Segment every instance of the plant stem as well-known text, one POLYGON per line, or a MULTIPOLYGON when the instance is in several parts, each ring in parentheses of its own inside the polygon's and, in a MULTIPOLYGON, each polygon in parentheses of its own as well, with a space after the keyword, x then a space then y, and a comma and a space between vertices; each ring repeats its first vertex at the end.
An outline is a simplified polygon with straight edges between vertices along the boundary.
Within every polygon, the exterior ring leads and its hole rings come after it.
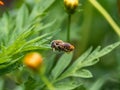
POLYGON ((67 35, 67 42, 70 42, 70 32, 71 20, 71 14, 68 14, 68 22, 67 35))
POLYGON ((41 78, 43 81, 47 86, 49 90, 55 90, 52 84, 51 85, 51 81, 50 83, 49 81, 44 74, 39 75, 41 76, 41 78))
POLYGON ((108 15, 108 12, 95 0, 89 0, 92 5, 101 13, 108 22, 112 27, 114 30, 118 35, 120 38, 120 28, 112 18, 110 15, 109 13, 108 15))

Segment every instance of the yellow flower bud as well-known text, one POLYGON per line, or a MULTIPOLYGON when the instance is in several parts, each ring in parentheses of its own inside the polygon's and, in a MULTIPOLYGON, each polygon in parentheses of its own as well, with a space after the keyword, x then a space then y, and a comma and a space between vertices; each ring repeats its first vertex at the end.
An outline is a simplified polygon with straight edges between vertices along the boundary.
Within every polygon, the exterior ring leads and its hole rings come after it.
POLYGON ((78 6, 79 2, 78 0, 64 0, 64 4, 66 9, 69 14, 73 14, 78 6))
POLYGON ((41 65, 43 61, 42 57, 39 53, 35 52, 30 52, 32 53, 27 53, 29 54, 25 55, 24 60, 24 64, 28 67, 32 69, 36 69, 41 65))
POLYGON ((4 3, 3 1, 2 1, 0 1, 0 5, 2 5, 3 7, 4 3))

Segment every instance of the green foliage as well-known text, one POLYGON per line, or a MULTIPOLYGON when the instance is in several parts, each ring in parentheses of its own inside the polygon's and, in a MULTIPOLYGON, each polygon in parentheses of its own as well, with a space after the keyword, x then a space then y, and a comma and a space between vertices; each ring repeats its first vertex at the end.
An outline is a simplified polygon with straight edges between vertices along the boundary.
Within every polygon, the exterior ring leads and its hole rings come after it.
POLYGON ((27 82, 25 82, 25 90, 35 90, 35 88, 40 84, 36 84, 36 80, 35 80, 31 77, 29 77, 27 82))
MULTIPOLYGON (((48 45, 44 45, 45 42, 47 42, 46 38, 50 39, 53 34, 53 31, 52 33, 38 34, 40 33, 46 28, 47 28, 54 24, 54 21, 44 25, 41 21, 43 17, 42 15, 47 8, 46 8, 38 14, 37 10, 40 8, 34 7, 38 9, 33 9, 30 14, 28 10, 28 9, 24 4, 18 11, 18 12, 15 16, 10 13, 6 14, 3 14, 3 17, 1 18, 0 27, 1 25, 0 31, 2 34, 0 40, 1 44, 0 51, 0 70, 4 72, 0 72, 0 75, 5 73, 6 72, 12 71, 15 67, 17 68, 18 66, 13 64, 17 63, 20 59, 21 60, 24 55, 24 52, 32 51, 37 50, 49 49, 49 47, 48 45), (35 10, 37 13, 35 16, 35 10), (34 16, 33 14, 34 11, 34 16)), ((42 9, 42 6, 41 7, 42 9)))
MULTIPOLYGON (((117 43, 110 45, 106 47, 101 50, 100 51, 100 47, 96 48, 93 52, 92 49, 93 48, 91 48, 78 58, 73 64, 74 65, 70 65, 72 66, 63 74, 63 77, 70 76, 74 75, 75 72, 78 72, 76 71, 84 67, 89 66, 96 64, 99 60, 100 57, 104 55, 105 55, 111 51, 116 47, 120 45, 120 42, 117 42, 117 43)), ((92 75, 88 72, 90 71, 86 71, 86 73, 88 73, 90 77, 92 75)), ((80 74, 80 71, 79 72, 80 74)))
MULTIPOLYGON (((56 90, 60 90, 64 89, 67 90, 71 90, 77 87, 78 87, 84 83, 82 82, 81 78, 89 78, 93 77, 92 73, 88 70, 83 68, 96 64, 99 60, 100 57, 107 54, 107 53, 111 51, 115 48, 120 45, 120 42, 118 42, 113 44, 112 44, 106 47, 101 50, 100 47, 99 47, 92 51, 92 48, 89 49, 84 53, 76 60, 71 64, 70 63, 72 59, 72 55, 73 53, 66 54, 68 53, 66 53, 61 56, 59 60, 57 60, 57 62, 55 66, 52 70, 49 74, 48 79, 49 77, 52 82, 51 82, 53 85, 55 89, 56 90)), ((43 88, 40 88, 44 90, 48 89, 46 88, 47 89, 43 88)), ((52 64, 55 61, 51 61, 52 64)), ((42 80, 38 81, 41 82, 41 81, 42 80)), ((49 63, 49 60, 48 61, 49 63)), ((47 68, 46 69, 47 71, 47 68)), ((35 85, 35 82, 34 83, 35 85)), ((37 86, 36 87, 37 89, 37 86)))
POLYGON ((56 79, 66 68, 70 63, 72 59, 72 54, 74 53, 67 54, 67 53, 63 55, 58 61, 56 65, 52 71, 53 80, 54 79, 56 79))
POLYGON ((4 89, 3 88, 4 80, 0 78, 0 90, 4 89))
MULTIPOLYGON (((19 9, 7 12, 4 13, 0 19, 0 34, 1 32, 0 39, 0 76, 3 76, 3 78, 0 78, 0 89, 2 90, 4 87, 6 83, 5 84, 4 78, 8 77, 11 81, 8 82, 14 81, 15 85, 15 87, 14 85, 15 90, 75 90, 79 90, 79 88, 83 88, 80 86, 87 84, 92 87, 87 87, 88 90, 99 90, 101 87, 106 81, 107 80, 103 78, 99 79, 97 79, 95 83, 89 84, 83 80, 85 79, 85 80, 89 78, 94 78, 94 76, 88 68, 92 66, 99 62, 103 56, 109 53, 114 49, 119 46, 120 46, 120 41, 117 42, 107 46, 101 49, 101 46, 99 46, 95 49, 94 50, 92 46, 88 50, 84 51, 87 45, 85 45, 85 48, 81 47, 78 39, 79 39, 75 33, 76 33, 80 32, 75 29, 81 28, 79 24, 75 26, 71 24, 72 28, 73 29, 71 29, 74 34, 73 38, 74 38, 75 35, 75 40, 73 39, 75 42, 71 42, 75 45, 75 53, 73 52, 67 53, 59 52, 55 51, 57 52, 48 51, 51 49, 49 40, 50 40, 50 42, 54 35, 60 38, 58 39, 62 39, 60 37, 64 38, 64 35, 61 35, 65 32, 64 27, 66 24, 64 26, 64 20, 65 16, 64 16, 62 11, 58 11, 60 7, 58 5, 57 10, 54 6, 55 3, 57 7, 58 2, 55 0, 36 0, 31 3, 31 6, 27 5, 24 3, 19 9), (37 51, 41 53, 44 57, 43 56, 44 62, 42 70, 41 66, 38 71, 31 70, 23 66, 22 60, 25 54, 32 51, 37 51), (56 30, 62 25, 63 25, 62 30, 60 31, 56 30), (61 12, 62 14, 60 15, 56 12, 61 12), (85 52, 81 54, 80 50, 85 52), (16 72, 20 72, 19 76, 16 72), (52 10, 50 12, 50 8, 54 9, 52 10), (15 84, 19 81, 18 85, 15 84), (44 73, 41 73, 43 69, 44 73), (76 48, 76 47, 78 44, 78 48, 76 48), (54 18, 51 19, 51 17, 54 17, 54 18), (75 59, 77 57, 76 56, 79 58, 75 59), (56 17, 53 16, 55 16, 56 13, 56 17), (83 48, 83 50, 80 49, 83 48), (76 54, 77 51, 77 55, 76 54)), ((89 22, 90 23, 92 19, 87 19, 92 17, 90 16, 90 17, 86 18, 89 22)), ((88 39, 87 34, 86 30, 84 34, 87 38, 84 38, 88 39)), ((83 29, 86 27, 86 22, 84 22, 83 29)), ((78 18, 71 20, 77 22, 78 18)), ((87 39, 83 45, 88 41, 87 39)), ((90 11, 93 11, 91 10, 88 11, 93 15, 90 11)), ((89 29, 87 26, 87 30, 89 29)))
MULTIPOLYGON (((69 66, 69 68, 67 68, 64 72, 58 79, 59 80, 63 79, 67 77, 73 76, 74 77, 80 77, 85 78, 89 77, 88 78, 92 77, 92 74, 90 73, 91 72, 82 68, 96 64, 99 60, 100 57, 107 54, 108 53, 118 46, 120 45, 120 42, 116 42, 118 43, 115 43, 106 47, 101 50, 100 51, 100 47, 96 48, 93 52, 91 47, 90 49, 89 49, 84 53, 76 60, 75 61, 72 65, 69 66)), ((59 65, 57 67, 64 67, 62 66, 61 66, 59 59, 57 64, 59 65)), ((62 71, 58 69, 57 68, 56 72, 59 73, 62 71)), ((65 56, 62 56, 60 59, 62 62, 61 58, 66 57, 68 56, 63 55, 65 56)), ((56 76, 55 74, 53 78, 56 78, 56 76)), ((69 58, 65 60, 65 61, 69 60, 69 58)), ((67 64, 63 65, 66 66, 66 65, 67 64)), ((55 66, 55 68, 53 70, 56 68, 55 66)))
POLYGON ((59 82, 55 84, 56 90, 64 90, 62 89, 67 90, 72 90, 77 87, 83 84, 80 83, 82 83, 81 80, 74 78, 75 79, 70 79, 69 81, 69 79, 59 82))

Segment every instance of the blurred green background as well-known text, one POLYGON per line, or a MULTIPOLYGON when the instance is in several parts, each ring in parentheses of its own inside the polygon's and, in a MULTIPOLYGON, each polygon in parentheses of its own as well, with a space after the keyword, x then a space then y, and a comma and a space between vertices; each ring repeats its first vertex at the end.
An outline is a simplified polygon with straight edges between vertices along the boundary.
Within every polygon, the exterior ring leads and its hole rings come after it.
MULTIPOLYGON (((71 33, 71 42, 74 46, 75 44, 75 51, 74 58, 76 58, 79 56, 87 49, 91 46, 92 46, 95 48, 100 45, 100 46, 104 47, 115 42, 119 40, 119 38, 113 29, 101 14, 90 4, 88 0, 79 0, 81 6, 79 6, 78 10, 73 16, 72 14, 71 33)), ((119 47, 107 55, 101 58, 100 62, 95 65, 91 67, 88 67, 88 69, 90 69, 94 76, 90 79, 85 79, 85 85, 74 90, 120 90, 120 47, 119 47)), ((54 38, 55 39, 60 39, 66 41, 67 18, 67 14, 64 9, 64 7, 63 0, 56 0, 48 10, 47 9, 46 15, 43 19, 43 21, 44 23, 54 21, 52 20, 56 20, 56 25, 51 28, 47 30, 44 31, 46 32, 50 32, 56 30, 60 30, 60 32, 55 35, 54 38)), ((30 11, 32 7, 34 7, 39 0, 4 0, 5 5, 4 6, 0 6, 0 15, 2 18, 2 14, 5 12, 10 11, 14 14, 19 7, 23 4, 26 4, 29 8, 30 11)), ((120 0, 98 0, 98 1, 107 11, 112 17, 119 26, 120 26, 120 0)), ((0 87, 2 87, 3 82, 3 78, 5 79, 6 85, 10 87, 11 84, 8 82, 10 78, 6 78, 4 77, 1 77, 0 83, 0 87)), ((7 90, 13 90, 11 89, 4 89, 7 90)))

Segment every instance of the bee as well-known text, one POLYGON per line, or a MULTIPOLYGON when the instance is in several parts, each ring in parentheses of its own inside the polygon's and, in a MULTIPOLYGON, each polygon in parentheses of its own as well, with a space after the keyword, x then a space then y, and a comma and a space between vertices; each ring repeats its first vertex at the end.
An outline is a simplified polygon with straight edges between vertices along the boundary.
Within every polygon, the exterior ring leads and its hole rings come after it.
POLYGON ((61 40, 53 40, 51 43, 51 47, 53 50, 53 51, 57 50, 58 51, 70 52, 74 50, 74 46, 69 43, 64 42, 61 40))

